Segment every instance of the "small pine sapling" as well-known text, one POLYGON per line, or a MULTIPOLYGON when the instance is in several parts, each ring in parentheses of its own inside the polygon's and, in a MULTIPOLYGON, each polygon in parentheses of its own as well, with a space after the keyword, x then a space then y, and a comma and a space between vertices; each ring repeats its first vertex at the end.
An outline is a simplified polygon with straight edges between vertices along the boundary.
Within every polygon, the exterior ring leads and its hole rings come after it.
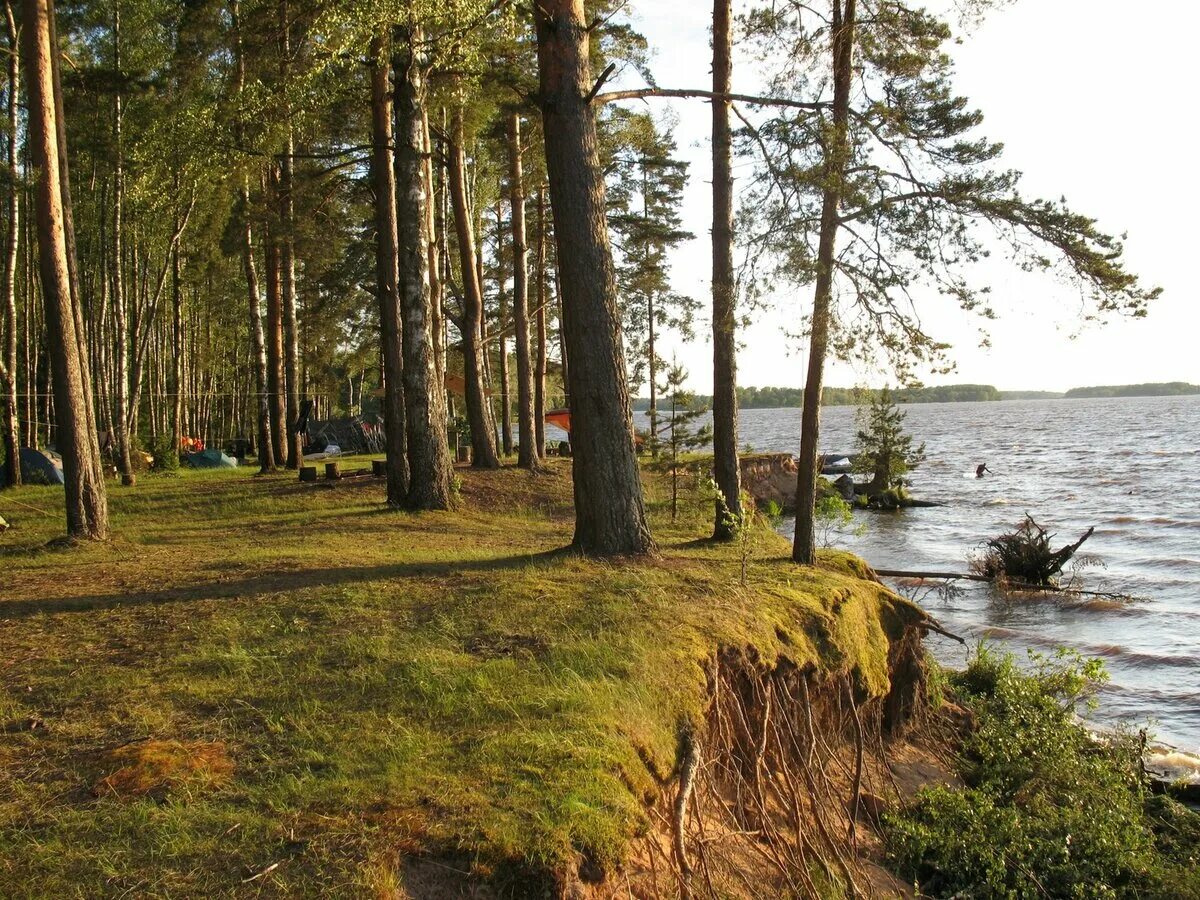
POLYGON ((684 384, 688 376, 687 370, 673 360, 667 371, 660 390, 667 402, 664 416, 661 412, 657 427, 650 435, 651 452, 665 455, 665 463, 671 476, 671 512, 673 521, 677 518, 678 506, 678 485, 682 455, 711 443, 712 432, 710 425, 697 423, 698 419, 707 413, 707 407, 700 403, 692 392, 685 389, 684 384))

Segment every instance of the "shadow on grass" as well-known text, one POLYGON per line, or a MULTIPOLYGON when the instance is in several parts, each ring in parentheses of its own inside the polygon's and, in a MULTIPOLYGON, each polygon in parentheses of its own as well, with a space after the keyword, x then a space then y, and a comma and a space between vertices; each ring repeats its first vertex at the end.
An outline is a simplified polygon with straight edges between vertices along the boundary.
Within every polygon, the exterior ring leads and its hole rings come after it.
POLYGON ((100 594, 41 600, 14 600, 0 603, 0 621, 30 617, 35 615, 173 603, 237 599, 248 596, 317 587, 330 587, 397 578, 443 577, 478 572, 496 572, 552 563, 577 556, 577 550, 567 546, 531 554, 518 554, 489 559, 441 562, 413 562, 367 566, 301 568, 286 572, 274 572, 235 580, 208 582, 148 591, 100 594))

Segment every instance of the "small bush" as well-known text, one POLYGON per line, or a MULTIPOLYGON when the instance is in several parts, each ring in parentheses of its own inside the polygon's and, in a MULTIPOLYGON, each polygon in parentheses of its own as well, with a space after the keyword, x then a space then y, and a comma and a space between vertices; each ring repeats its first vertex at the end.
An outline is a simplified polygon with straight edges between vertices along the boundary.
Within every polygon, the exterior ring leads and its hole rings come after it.
POLYGON ((964 742, 959 768, 967 787, 962 792, 940 787, 923 790, 912 808, 884 817, 889 854, 902 873, 919 883, 922 893, 934 896, 995 897, 1200 897, 1200 876, 1195 875, 1195 848, 1185 839, 1199 828, 1194 813, 1155 814, 1140 765, 1141 743, 1125 733, 1099 743, 1075 717, 1076 708, 1104 678, 1101 663, 1064 652, 1053 658, 1032 655, 1032 672, 1019 671, 1012 657, 982 650, 965 672, 949 676, 950 690, 975 713, 977 728, 964 742), (1185 838, 1163 836, 1164 822, 1185 838))
POLYGON ((162 434, 150 442, 148 451, 153 458, 152 469, 159 472, 172 472, 178 470, 180 463, 180 455, 174 444, 173 437, 168 434, 162 434))

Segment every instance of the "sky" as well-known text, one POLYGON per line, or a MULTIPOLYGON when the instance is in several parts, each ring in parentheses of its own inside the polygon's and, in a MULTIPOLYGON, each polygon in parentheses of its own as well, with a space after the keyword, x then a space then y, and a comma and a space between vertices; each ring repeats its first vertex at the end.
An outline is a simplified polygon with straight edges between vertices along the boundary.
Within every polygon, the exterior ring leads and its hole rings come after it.
MULTIPOLYGON (((1196 146, 1194 35, 1200 23, 1200 7, 1174 0, 1152 15, 1131 14, 1131 6, 1114 0, 1016 0, 960 36, 961 44, 951 49, 957 72, 955 86, 986 117, 979 133, 1006 145, 1001 164, 1022 171, 1026 196, 1065 197, 1074 210, 1095 218, 1109 233, 1124 234, 1128 268, 1164 291, 1144 319, 1115 318, 1105 325, 1080 325, 1077 294, 1049 275, 1030 275, 996 265, 989 281, 999 320, 988 324, 991 347, 980 347, 979 321, 932 296, 919 309, 927 331, 952 344, 953 374, 922 376, 928 384, 983 383, 1009 390, 1064 390, 1074 386, 1169 381, 1200 382, 1200 299, 1194 263, 1200 252, 1194 214, 1200 207, 1200 179, 1190 167, 1196 146)), ((683 205, 684 226, 696 236, 671 257, 674 288, 709 304, 711 270, 710 107, 702 101, 652 99, 635 105, 674 115, 680 155, 690 162, 691 181, 683 205)), ((660 87, 710 88, 709 3, 698 0, 634 0, 628 18, 652 45, 651 69, 660 87)), ((791 338, 811 303, 811 287, 779 292, 774 309, 761 313, 741 335, 738 383, 748 386, 803 386, 807 355, 802 342, 791 338)), ((711 347, 706 320, 688 344, 674 338, 663 351, 689 368, 691 388, 706 393, 711 389, 711 347)), ((834 363, 827 370, 826 385, 879 385, 891 381, 887 372, 834 363)), ((754 78, 735 47, 734 92, 755 92, 754 78)), ((642 87, 637 73, 623 72, 615 87, 642 87)), ((735 161, 735 177, 746 174, 747 161, 735 161)), ((749 5, 734 0, 735 15, 749 5)))

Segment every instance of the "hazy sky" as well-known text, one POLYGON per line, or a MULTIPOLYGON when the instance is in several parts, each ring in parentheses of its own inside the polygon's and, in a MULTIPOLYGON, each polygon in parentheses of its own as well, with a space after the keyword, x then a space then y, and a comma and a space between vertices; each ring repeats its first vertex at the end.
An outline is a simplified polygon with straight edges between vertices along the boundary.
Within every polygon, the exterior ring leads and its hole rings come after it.
MULTIPOLYGON (((1000 320, 990 324, 992 347, 981 349, 975 321, 934 297, 919 309, 928 332, 953 344, 954 374, 927 378, 928 383, 980 382, 1006 389, 1064 389, 1078 385, 1180 380, 1200 382, 1200 295, 1196 288, 1197 230, 1194 218, 1200 206, 1200 181, 1194 172, 1196 78, 1192 58, 1200 9, 1176 0, 1151 17, 1115 0, 1017 0, 968 33, 952 52, 957 64, 956 86, 986 117, 981 133, 1007 145, 1002 164, 1023 171, 1025 194, 1067 199, 1075 210, 1096 218, 1104 230, 1127 234, 1126 250, 1131 269, 1165 290, 1146 318, 1079 327, 1077 295, 1047 275, 1030 276, 1002 266, 990 283, 1000 320)), ((675 287, 709 304, 711 262, 709 236, 711 209, 708 105, 702 101, 648 100, 654 112, 674 111, 681 154, 692 163, 684 210, 685 226, 697 236, 672 259, 675 287)), ((631 19, 653 45, 652 71, 662 87, 711 87, 708 23, 712 5, 702 0, 635 0, 631 19)), ((811 287, 779 294, 777 310, 763 314, 743 336, 739 382, 745 385, 802 385, 807 357, 801 345, 787 338, 811 303, 811 287)), ((691 345, 667 345, 691 371, 693 388, 707 393, 711 386, 711 350, 705 321, 691 345)), ((881 383, 887 375, 834 364, 826 384, 881 383)), ((748 67, 735 61, 735 91, 753 91, 748 67)), ((628 73, 619 86, 637 86, 637 73, 628 73)), ((734 0, 735 14, 746 5, 734 0)))

